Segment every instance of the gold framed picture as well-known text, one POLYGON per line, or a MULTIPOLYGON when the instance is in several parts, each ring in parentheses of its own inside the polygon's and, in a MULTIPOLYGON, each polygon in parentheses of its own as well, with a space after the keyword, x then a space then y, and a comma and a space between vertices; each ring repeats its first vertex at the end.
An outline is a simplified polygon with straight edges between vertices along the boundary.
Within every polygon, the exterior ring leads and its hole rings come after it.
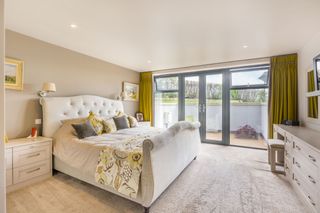
POLYGON ((5 74, 5 87, 6 89, 23 90, 23 61, 15 59, 10 58, 6 58, 5 61, 5 70, 4 68, 5 74))
POLYGON ((138 101, 139 99, 139 85, 137 84, 127 82, 123 82, 123 91, 125 95, 124 96, 124 100, 127 101, 138 101))

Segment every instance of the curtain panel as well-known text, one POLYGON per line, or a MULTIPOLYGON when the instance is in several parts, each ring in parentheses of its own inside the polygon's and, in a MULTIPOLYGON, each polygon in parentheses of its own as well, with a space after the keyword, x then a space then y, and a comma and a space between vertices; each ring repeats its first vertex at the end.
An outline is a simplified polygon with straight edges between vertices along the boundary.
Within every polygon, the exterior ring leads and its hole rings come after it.
POLYGON ((268 130, 269 134, 269 138, 273 138, 273 124, 280 124, 284 120, 298 120, 298 102, 297 91, 298 87, 297 70, 297 54, 289 54, 291 55, 275 56, 271 58, 270 79, 269 103, 268 130))
POLYGON ((143 113, 144 115, 144 120, 149 121, 151 121, 151 125, 152 123, 152 94, 153 90, 152 77, 152 72, 143 72, 141 73, 140 74, 140 86, 139 90, 140 92, 139 111, 143 113))
MULTIPOLYGON (((308 116, 312 118, 318 118, 318 98, 317 96, 315 97, 309 97, 308 100, 308 116)), ((316 91, 315 90, 315 85, 314 74, 313 70, 308 72, 308 92, 316 91)))

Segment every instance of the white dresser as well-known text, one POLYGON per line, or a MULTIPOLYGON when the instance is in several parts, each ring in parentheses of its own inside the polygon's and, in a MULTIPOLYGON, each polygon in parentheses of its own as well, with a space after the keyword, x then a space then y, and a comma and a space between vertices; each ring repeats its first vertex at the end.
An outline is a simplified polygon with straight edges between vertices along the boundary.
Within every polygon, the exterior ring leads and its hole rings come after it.
POLYGON ((34 139, 23 138, 19 139, 9 140, 9 142, 5 144, 6 173, 6 178, 7 192, 10 192, 33 183, 40 181, 51 176, 52 176, 52 138, 38 137, 34 139))
POLYGON ((285 152, 284 161, 285 173, 288 180, 293 186, 295 190, 301 199, 309 208, 310 212, 320 212, 320 132, 309 129, 310 128, 279 125, 274 125, 274 138, 284 139, 285 143, 285 152))

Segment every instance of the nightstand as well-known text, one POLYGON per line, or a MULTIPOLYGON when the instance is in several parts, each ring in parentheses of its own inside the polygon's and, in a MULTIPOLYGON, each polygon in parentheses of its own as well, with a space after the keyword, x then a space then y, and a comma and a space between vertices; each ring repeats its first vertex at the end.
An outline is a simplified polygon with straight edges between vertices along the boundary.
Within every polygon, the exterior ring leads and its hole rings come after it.
POLYGON ((151 122, 149 121, 142 121, 137 123, 139 123, 139 126, 147 127, 151 127, 151 122))
POLYGON ((11 192, 20 188, 43 180, 52 176, 52 138, 38 137, 36 138, 24 138, 9 140, 5 145, 6 172, 6 178, 7 192, 11 192))

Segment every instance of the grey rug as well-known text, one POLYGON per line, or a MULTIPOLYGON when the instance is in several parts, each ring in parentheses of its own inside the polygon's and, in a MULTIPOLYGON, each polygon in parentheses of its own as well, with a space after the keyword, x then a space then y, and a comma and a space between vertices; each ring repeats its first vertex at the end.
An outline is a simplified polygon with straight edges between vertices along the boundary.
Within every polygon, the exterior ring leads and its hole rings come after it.
MULTIPOLYGON (((200 156, 180 175, 152 206, 150 210, 151 213, 214 213, 212 212, 231 213, 256 213, 260 212, 269 213, 295 213, 306 212, 303 205, 298 199, 292 188, 282 175, 277 175, 273 174, 269 171, 270 167, 267 163, 267 151, 203 144, 200 156)), ((39 211, 30 211, 26 205, 32 204, 33 210, 36 208, 41 212, 130 212, 134 213, 143 212, 142 206, 94 187, 63 174, 59 174, 46 181, 13 193, 8 195, 8 212, 37 212, 39 211), (55 208, 58 204, 59 208, 55 208)))

